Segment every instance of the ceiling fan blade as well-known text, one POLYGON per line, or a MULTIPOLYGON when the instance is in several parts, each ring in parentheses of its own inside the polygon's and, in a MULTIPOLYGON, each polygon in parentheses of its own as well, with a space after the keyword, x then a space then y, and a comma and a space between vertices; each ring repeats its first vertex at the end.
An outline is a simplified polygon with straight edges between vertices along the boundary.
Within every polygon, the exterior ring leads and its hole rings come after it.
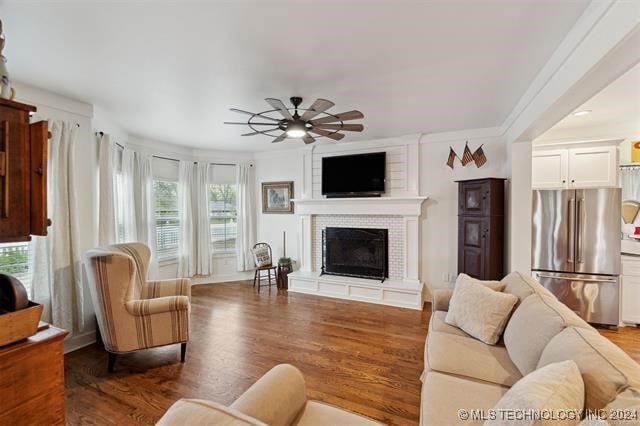
POLYGON ((360 132, 363 131, 364 127, 362 124, 319 124, 314 126, 314 128, 329 130, 340 130, 360 132))
POLYGON ((247 125, 270 126, 274 127, 274 123, 259 123, 249 122, 251 123, 245 122, 224 122, 224 124, 239 125, 247 125))
POLYGON ((266 134, 273 131, 279 130, 279 128, 278 127, 274 127, 276 128, 269 129, 262 131, 256 131, 248 133, 243 134, 240 136, 251 136, 259 134, 266 134))
POLYGON ((282 114, 284 118, 290 120, 294 118, 292 116, 282 101, 278 99, 272 98, 266 98, 265 101, 270 104, 273 108, 277 110, 282 114))
POLYGON ((331 132, 319 129, 313 128, 307 131, 318 134, 322 136, 324 136, 334 140, 339 140, 343 139, 345 135, 340 133, 331 132))
POLYGON ((265 119, 276 122, 278 122, 281 120, 259 114, 261 113, 254 113, 234 108, 229 109, 233 112, 245 114, 253 116, 256 116, 265 119))
POLYGON ((307 134, 301 138, 305 144, 310 144, 315 142, 315 139, 311 136, 307 134))
POLYGON ((315 120, 311 120, 311 124, 316 125, 316 124, 329 123, 340 121, 344 121, 364 118, 364 116, 361 112, 356 110, 345 112, 337 114, 334 114, 330 116, 320 118, 315 120))
POLYGON ((323 99, 316 99, 312 105, 309 108, 301 117, 301 120, 306 121, 311 119, 321 113, 334 106, 335 105, 333 102, 323 99))
POLYGON ((282 134, 273 140, 272 139, 272 143, 275 143, 284 141, 287 137, 287 133, 285 132, 282 133, 282 134))

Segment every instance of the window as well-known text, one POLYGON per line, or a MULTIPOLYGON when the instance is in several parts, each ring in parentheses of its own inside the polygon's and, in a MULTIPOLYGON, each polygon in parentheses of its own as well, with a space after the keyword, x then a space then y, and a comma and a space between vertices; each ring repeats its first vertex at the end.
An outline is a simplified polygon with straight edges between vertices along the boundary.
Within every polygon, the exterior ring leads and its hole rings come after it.
POLYGON ((4 273, 15 277, 20 280, 27 290, 27 293, 30 294, 32 272, 30 268, 31 254, 30 243, 26 242, 14 243, 0 244, 0 273, 4 273))
POLYGON ((166 181, 162 180, 154 180, 155 209, 156 231, 156 241, 158 260, 164 260, 177 257, 178 251, 178 243, 180 235, 180 227, 178 205, 177 186, 177 182, 166 181))
POLYGON ((236 188, 236 184, 209 184, 209 207, 210 229, 211 244, 213 253, 235 253, 237 233, 236 188))

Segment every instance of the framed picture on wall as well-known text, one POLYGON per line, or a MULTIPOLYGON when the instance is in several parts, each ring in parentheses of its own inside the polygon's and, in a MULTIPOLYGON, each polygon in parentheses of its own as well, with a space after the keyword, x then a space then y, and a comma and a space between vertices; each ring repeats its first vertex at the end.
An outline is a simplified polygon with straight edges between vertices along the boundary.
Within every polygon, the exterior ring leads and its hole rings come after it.
POLYGON ((292 214, 294 210, 292 199, 294 194, 294 181, 284 181, 280 182, 262 182, 262 213, 269 213, 292 214))

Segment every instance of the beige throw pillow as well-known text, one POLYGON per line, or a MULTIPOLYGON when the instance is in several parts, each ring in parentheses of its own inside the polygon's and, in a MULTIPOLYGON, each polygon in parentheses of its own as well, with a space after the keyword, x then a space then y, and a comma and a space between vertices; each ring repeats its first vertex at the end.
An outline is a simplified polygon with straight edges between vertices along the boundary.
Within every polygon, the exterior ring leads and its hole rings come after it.
POLYGON ((269 266, 273 262, 269 254, 269 250, 267 246, 260 246, 252 250, 254 257, 254 261, 257 267, 269 266))
MULTIPOLYGON (((460 280, 456 285, 450 304, 448 313, 453 315, 457 326, 470 335, 490 345, 496 344, 500 337, 515 305, 518 301, 517 296, 492 290, 484 285, 479 285, 467 280, 460 280)), ((448 322, 449 314, 444 322, 448 322)))
POLYGON ((581 412, 584 405, 584 385, 580 371, 575 363, 571 360, 550 364, 532 372, 521 379, 503 395, 494 408, 495 419, 488 420, 483 424, 487 426, 510 425, 577 425, 580 421, 581 412), (519 415, 529 417, 515 417, 519 415))
MULTIPOLYGON (((456 297, 456 290, 460 283, 467 283, 485 286, 495 291, 502 291, 505 285, 505 284, 499 281, 486 281, 480 280, 473 278, 466 274, 460 273, 457 277, 453 294, 450 299, 449 306, 453 303, 456 297)), ((449 307, 445 320, 448 324, 459 327, 455 317, 455 313, 449 307)))

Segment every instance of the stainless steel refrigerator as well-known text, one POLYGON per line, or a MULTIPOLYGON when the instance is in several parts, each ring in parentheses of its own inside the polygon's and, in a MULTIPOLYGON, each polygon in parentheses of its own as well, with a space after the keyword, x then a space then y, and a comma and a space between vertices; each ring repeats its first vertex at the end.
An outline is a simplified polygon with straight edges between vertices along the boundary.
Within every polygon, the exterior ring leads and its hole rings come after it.
POLYGON ((533 190, 532 253, 532 269, 535 277, 560 300, 588 322, 617 326, 619 321, 619 277, 621 265, 620 251, 621 237, 620 225, 621 205, 621 190, 617 188, 601 189, 533 190))

